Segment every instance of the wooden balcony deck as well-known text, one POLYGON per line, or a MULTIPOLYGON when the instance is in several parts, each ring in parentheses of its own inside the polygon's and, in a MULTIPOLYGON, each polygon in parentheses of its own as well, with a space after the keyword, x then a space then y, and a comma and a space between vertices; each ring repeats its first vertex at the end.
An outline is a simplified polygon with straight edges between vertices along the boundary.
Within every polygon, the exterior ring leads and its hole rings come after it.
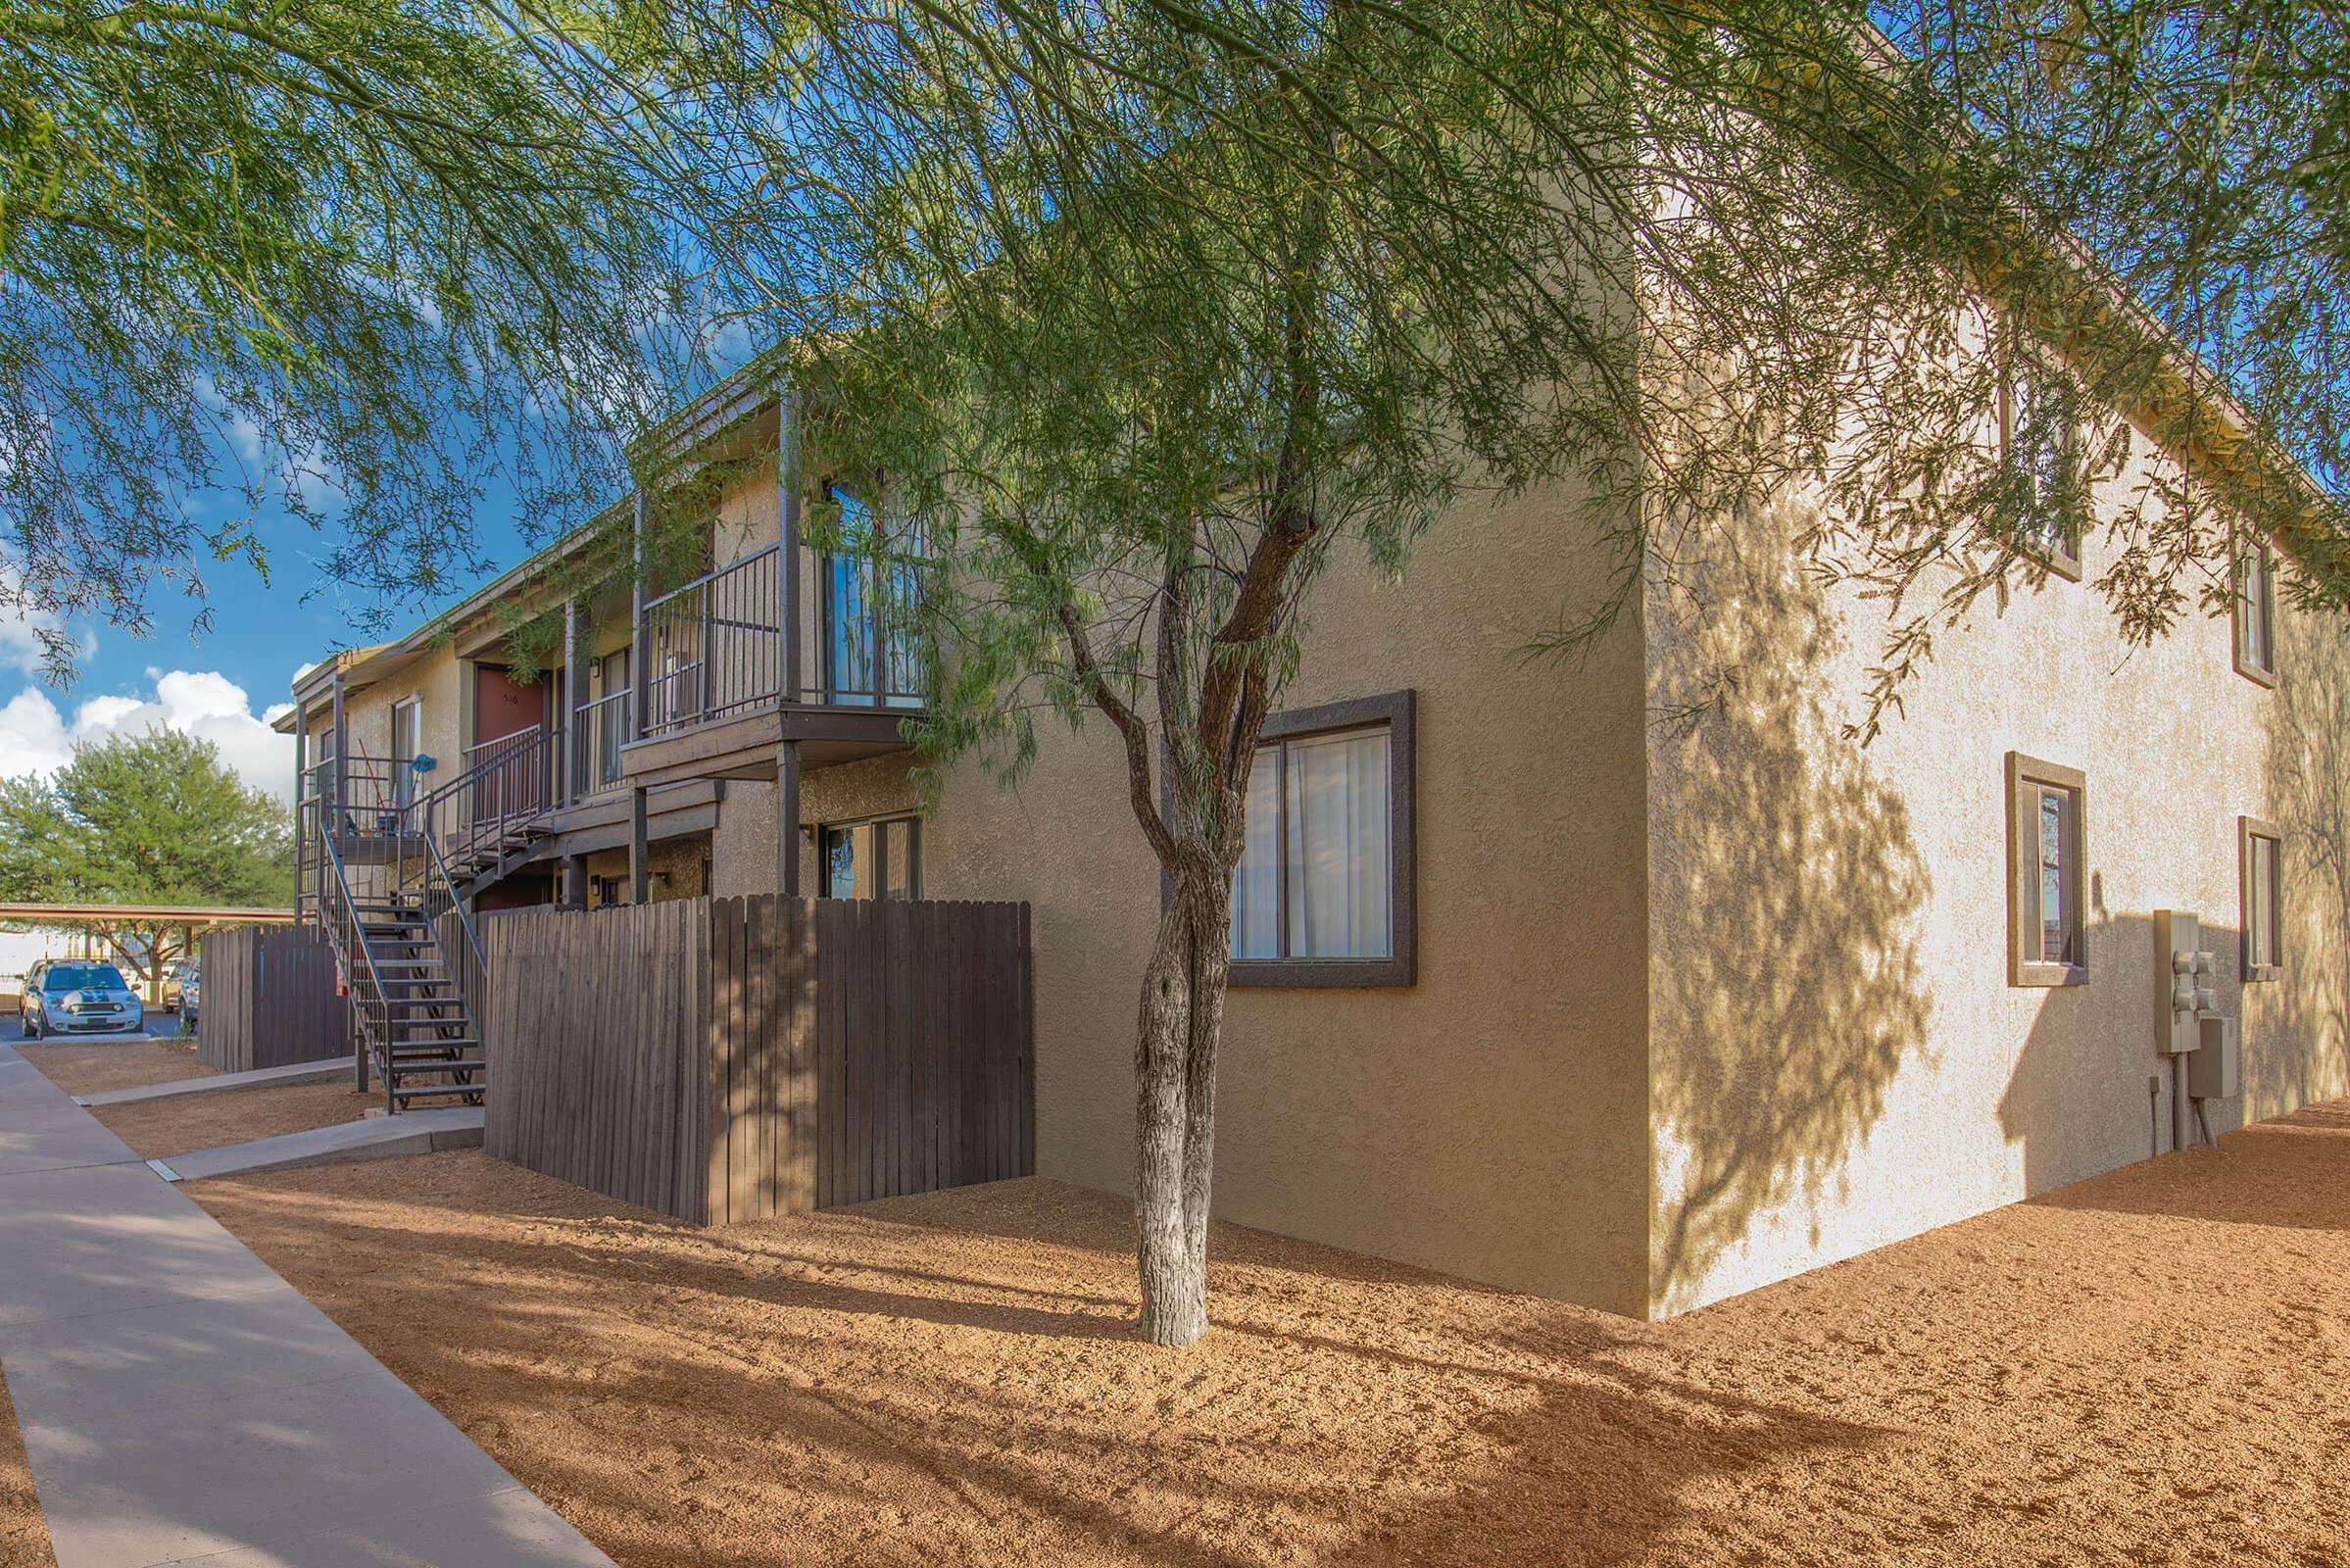
POLYGON ((803 769, 830 766, 910 749, 900 728, 916 710, 786 702, 776 699, 731 715, 627 744, 620 749, 621 767, 627 785, 648 787, 708 778, 774 779, 779 750, 786 742, 798 744, 803 769))

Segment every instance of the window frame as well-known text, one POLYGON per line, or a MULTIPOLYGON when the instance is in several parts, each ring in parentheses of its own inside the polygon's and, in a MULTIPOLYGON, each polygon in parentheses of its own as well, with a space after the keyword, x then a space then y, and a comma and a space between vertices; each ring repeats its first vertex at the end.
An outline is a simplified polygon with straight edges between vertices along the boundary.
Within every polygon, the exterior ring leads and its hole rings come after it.
POLYGON ((411 765, 415 757, 422 753, 422 699, 420 693, 413 693, 394 702, 389 710, 388 726, 389 742, 387 749, 393 784, 393 801, 396 808, 404 809, 414 805, 419 797, 421 780, 411 765), (413 715, 413 750, 402 756, 401 720, 404 714, 413 715))
POLYGON ((2262 686, 2273 688, 2279 684, 2277 663, 2277 605, 2274 553, 2266 539, 2238 546, 2230 559, 2230 646, 2232 666, 2236 672, 2262 686), (2259 587, 2267 663, 2256 663, 2247 658, 2245 646, 2246 613, 2248 606, 2247 583, 2244 567, 2248 558, 2257 564, 2253 579, 2259 587))
POLYGON ((904 522, 913 546, 908 550, 896 535, 877 496, 887 489, 883 476, 824 475, 816 489, 820 501, 845 513, 850 504, 862 508, 876 532, 872 552, 815 550, 819 635, 818 661, 823 701, 827 706, 870 708, 885 711, 919 711, 928 702, 918 693, 890 689, 900 661, 921 662, 918 649, 901 641, 909 634, 904 625, 892 625, 894 611, 884 608, 904 570, 912 567, 911 591, 918 596, 923 590, 918 568, 930 559, 926 540, 917 521, 904 522), (843 647, 840 579, 844 571, 854 580, 859 611, 852 619, 868 628, 858 656, 869 663, 867 690, 846 685, 839 657, 843 647))
POLYGON ((1231 958, 1228 984, 1253 988, 1403 988, 1417 984, 1416 875, 1416 692, 1407 690, 1276 713, 1266 720, 1258 741, 1263 746, 1352 730, 1386 728, 1389 738, 1389 828, 1391 954, 1383 957, 1231 958))
POLYGON ((903 840, 906 847, 908 876, 903 900, 895 899, 885 891, 864 902, 910 902, 922 899, 922 818, 918 812, 897 810, 814 823, 817 897, 833 899, 856 899, 858 895, 830 892, 829 835, 864 827, 876 828, 875 844, 886 844, 889 835, 878 830, 903 823, 906 829, 903 840))
POLYGON ((2287 958, 2282 946, 2283 888, 2285 832, 2277 823, 2247 815, 2238 817, 2240 977, 2245 984, 2269 982, 2282 978, 2287 958), (2265 913, 2257 907, 2254 881, 2254 843, 2264 839, 2273 844, 2275 859, 2265 923, 2274 961, 2256 963, 2256 917, 2265 913))
POLYGON ((2009 852, 2009 984, 2014 987, 2053 988, 2086 984, 2089 978, 2085 895, 2087 883, 2085 774, 2079 770, 2010 751, 2006 758, 2009 852), (2043 958, 2043 923, 2037 918, 2040 872, 2037 809, 2039 792, 2045 788, 2069 791, 2073 800, 2072 860, 2064 881, 2079 961, 2051 962, 2043 958))
MULTIPOLYGON (((2003 466, 2018 465, 2024 458, 2017 445, 2020 439, 2018 403, 2022 380, 2029 377, 2036 382, 2052 379, 2057 374, 2033 363, 2030 357, 2011 348, 2002 358, 1997 406, 2000 462, 2003 466)), ((2083 572, 2081 554, 2082 519, 2059 515, 2054 544, 2019 540, 2023 549, 2051 572, 2070 581, 2081 582, 2083 572)), ((2060 461, 2078 459, 2080 432, 2069 422, 2061 434, 2059 449, 2060 461)), ((2035 483, 2035 502, 2040 499, 2035 483)))

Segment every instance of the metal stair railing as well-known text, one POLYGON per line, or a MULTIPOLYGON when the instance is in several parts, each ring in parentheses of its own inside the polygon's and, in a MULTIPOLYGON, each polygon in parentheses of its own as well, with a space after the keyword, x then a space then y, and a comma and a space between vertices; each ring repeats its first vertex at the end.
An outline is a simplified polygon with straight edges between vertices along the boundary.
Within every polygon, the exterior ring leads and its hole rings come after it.
POLYGON ((561 764, 566 728, 560 724, 533 726, 479 749, 479 757, 465 771, 411 808, 403 835, 402 881, 408 891, 418 892, 435 869, 463 871, 470 880, 477 858, 493 863, 504 857, 494 851, 512 831, 561 808, 561 764), (415 834, 413 864, 408 834, 415 834))
POLYGON ((391 1069, 391 1014, 389 996, 366 937, 365 923, 332 832, 320 836, 324 864, 332 871, 332 885, 337 895, 325 912, 329 940, 334 948, 361 1035, 361 1049, 372 1060, 384 1089, 388 1110, 399 1109, 391 1069))

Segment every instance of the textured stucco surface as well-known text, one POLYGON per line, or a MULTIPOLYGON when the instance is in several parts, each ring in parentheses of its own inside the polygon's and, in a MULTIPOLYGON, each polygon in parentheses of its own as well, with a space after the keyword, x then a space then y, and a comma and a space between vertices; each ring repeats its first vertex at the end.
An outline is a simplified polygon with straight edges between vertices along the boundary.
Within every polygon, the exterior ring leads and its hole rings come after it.
POLYGON ((1885 628, 1879 603, 1803 578, 1787 540, 1807 517, 1799 502, 1749 525, 1670 594, 1650 584, 1649 898, 1655 1183, 1649 1310, 1676 1312, 2149 1155, 2170 1144, 2169 1071, 2153 1050, 2154 910, 2194 910, 2219 960, 2221 1009, 2244 1017, 2247 1098, 2210 1106, 2215 1132, 2343 1092, 2344 900, 2327 877, 2350 844, 2337 739, 2350 708, 2350 653, 2337 625, 2287 613, 2277 693, 2234 672, 2228 618, 2195 613, 2150 648, 2125 649, 2108 604, 2091 586, 2117 547, 2092 529, 2081 583, 2053 575, 1938 638, 1935 660, 1905 688, 1903 710, 1866 749, 1842 733, 1859 716, 1885 628), (2006 754, 2011 750, 2085 772, 2086 985, 2049 990, 2009 985, 2006 754), (2285 824, 2288 967, 2282 981, 2238 986, 2238 815, 2285 824), (1694 697, 1729 695, 1694 724, 1668 720, 1694 697))
MULTIPOLYGON (((1317 589, 1304 667, 1284 705, 1298 708, 1412 687, 1418 693, 1419 984, 1409 989, 1235 989, 1228 1004, 1219 1086, 1216 1212, 1230 1220, 1618 1310, 1640 1310, 1646 1211, 1640 644, 1633 616, 1584 664, 1525 661, 1524 646, 1604 575, 1605 561, 1573 547, 1582 526, 1560 495, 1449 518, 1397 584, 1383 583, 1348 546, 1317 589)), ((1026 899, 1034 908, 1039 1173, 1117 1193, 1131 1189, 1136 992, 1158 911, 1159 872, 1128 809, 1122 759, 1106 724, 1044 731, 1036 764, 1008 786, 978 760, 954 765, 923 827, 923 891, 935 899, 1026 899)), ((887 759, 806 774, 802 819, 811 825, 914 808, 919 795, 903 760, 887 759)), ((715 838, 718 891, 757 891, 772 879, 772 794, 733 786, 715 838)))

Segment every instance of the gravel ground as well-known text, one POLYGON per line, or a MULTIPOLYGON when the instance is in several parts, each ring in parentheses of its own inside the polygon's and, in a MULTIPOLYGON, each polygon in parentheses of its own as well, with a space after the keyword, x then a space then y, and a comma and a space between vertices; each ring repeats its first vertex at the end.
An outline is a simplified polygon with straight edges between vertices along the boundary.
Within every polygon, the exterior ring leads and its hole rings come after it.
POLYGON ((1133 1340, 1130 1218, 1119 1201, 1039 1180, 1008 1183, 715 1232, 696 1232, 470 1152, 193 1184, 192 1195, 626 1568, 748 1564, 2334 1564, 2350 1562, 2350 1104, 2332 1104, 2228 1137, 2220 1148, 2134 1166, 1660 1325, 1640 1325, 1233 1227, 1215 1232, 1211 1337, 1186 1353, 1133 1340))
POLYGON ((0 1378, 0 1568, 55 1568, 55 1561, 4 1378, 0 1378))
POLYGON ((197 1060, 193 1041, 154 1042, 130 1039, 27 1042, 15 1038, 6 1042, 68 1094, 82 1095, 212 1075, 212 1070, 197 1060))
POLYGON ((144 1158, 161 1158, 238 1142, 357 1120, 382 1102, 379 1096, 356 1094, 347 1079, 325 1083, 245 1090, 94 1108, 91 1113, 144 1158))

